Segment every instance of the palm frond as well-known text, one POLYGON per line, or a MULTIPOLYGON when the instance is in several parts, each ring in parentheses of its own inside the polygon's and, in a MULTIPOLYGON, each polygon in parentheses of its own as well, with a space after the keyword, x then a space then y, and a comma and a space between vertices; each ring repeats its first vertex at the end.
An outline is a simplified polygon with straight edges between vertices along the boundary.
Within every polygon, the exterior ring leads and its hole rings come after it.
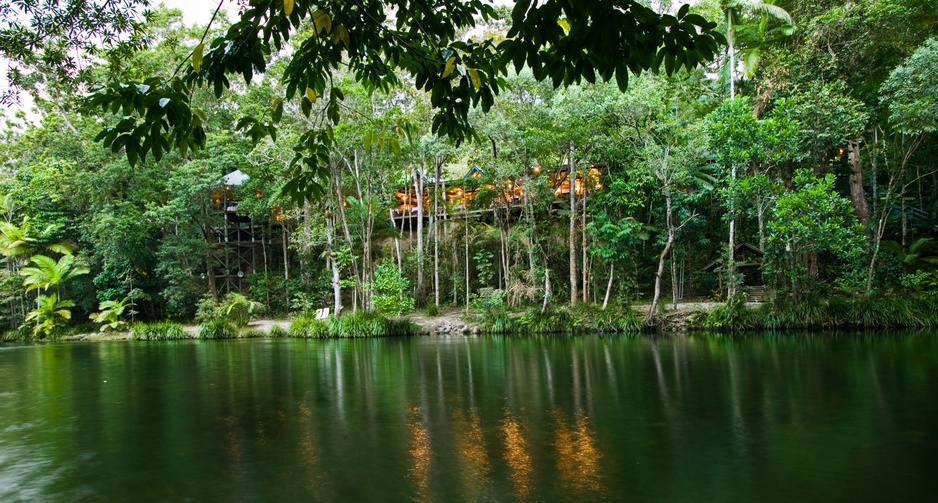
POLYGON ((754 12, 764 15, 769 16, 782 21, 788 24, 793 24, 791 16, 785 9, 770 3, 758 2, 750 6, 754 12))

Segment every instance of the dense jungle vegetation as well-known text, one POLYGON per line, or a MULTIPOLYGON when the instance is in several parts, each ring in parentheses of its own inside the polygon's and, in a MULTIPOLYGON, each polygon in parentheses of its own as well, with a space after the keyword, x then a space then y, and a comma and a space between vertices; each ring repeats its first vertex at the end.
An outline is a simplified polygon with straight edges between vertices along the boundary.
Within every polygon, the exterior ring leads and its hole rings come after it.
MULTIPOLYGON (((726 42, 712 62, 663 59, 660 73, 630 66, 597 75, 586 65, 558 78, 517 57, 503 75, 445 50, 438 79, 473 96, 480 106, 425 86, 420 73, 401 70, 375 87, 354 64, 322 64, 310 84, 298 86, 291 65, 309 39, 349 48, 349 30, 322 10, 296 20, 294 33, 262 56, 264 72, 249 69, 245 80, 184 88, 187 109, 168 97, 140 106, 155 82, 220 61, 204 42, 224 35, 233 23, 220 14, 210 26, 186 26, 179 12, 156 7, 137 19, 131 42, 99 46, 65 69, 42 58, 14 58, 11 79, 33 105, 6 108, 0 144, 0 251, 4 265, 0 279, 0 319, 12 336, 50 336, 89 322, 116 330, 133 320, 211 320, 237 315, 306 313, 328 306, 333 314, 374 309, 388 316, 455 306, 499 320, 501 330, 520 318, 545 329, 568 322, 570 312, 588 312, 593 325, 630 328, 655 323, 665 305, 687 298, 729 301, 700 322, 714 328, 816 325, 933 325, 938 323, 938 71, 938 5, 927 0, 791 1, 704 0, 679 14, 713 20, 726 42), (219 199, 238 199, 237 215, 250 218, 261 246, 238 289, 215 280, 222 274, 213 260, 227 218, 219 199), (189 145, 156 125, 138 133, 132 113, 151 114, 158 108, 171 114, 191 111, 189 145), (764 288, 765 306, 749 312, 741 301, 764 288), (226 188, 222 177, 238 169, 250 177, 244 184, 226 188), (400 215, 400 192, 426 195, 400 215), (633 320, 629 307, 641 303, 643 319, 633 320), (438 118, 442 102, 444 112, 459 128, 438 118), (561 187, 578 173, 572 192, 561 187)), ((498 44, 511 30, 512 7, 499 7, 452 38, 498 44)), ((654 10, 679 12, 666 1, 654 10)))

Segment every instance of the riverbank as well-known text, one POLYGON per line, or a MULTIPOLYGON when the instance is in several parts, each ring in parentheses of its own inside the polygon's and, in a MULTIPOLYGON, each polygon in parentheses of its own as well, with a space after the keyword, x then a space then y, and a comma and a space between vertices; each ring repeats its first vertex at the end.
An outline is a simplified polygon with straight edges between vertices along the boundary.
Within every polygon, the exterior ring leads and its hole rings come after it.
MULTIPOLYGON (((424 311, 417 311, 400 319, 383 321, 407 329, 392 328, 372 333, 373 324, 353 322, 354 317, 343 316, 340 320, 312 320, 307 317, 256 320, 227 338, 286 337, 314 338, 395 335, 412 335, 435 336, 523 333, 602 332, 667 334, 694 331, 734 332, 791 329, 872 329, 938 327, 938 299, 931 296, 900 297, 895 294, 875 297, 834 297, 797 302, 755 303, 737 302, 685 302, 663 306, 652 326, 642 322, 649 306, 645 304, 602 310, 595 306, 566 307, 542 315, 537 309, 512 313, 500 312, 486 315, 473 311, 467 316, 462 308, 450 307, 432 315, 424 311)), ((133 338, 129 331, 66 335, 56 340, 71 341, 98 341, 125 340, 133 338)), ((183 337, 199 338, 199 325, 182 325, 183 337)), ((374 315, 363 315, 370 320, 374 315)))
MULTIPOLYGON (((449 307, 442 310, 437 315, 431 315, 419 310, 403 317, 418 327, 418 333, 424 336, 479 335, 488 331, 481 319, 480 313, 471 311, 469 317, 465 317, 465 309, 449 307)), ((713 308, 723 304, 711 302, 689 302, 677 304, 676 309, 672 303, 668 310, 660 314, 658 322, 650 331, 663 332, 678 332, 693 329, 691 320, 713 308)), ((251 337, 264 336, 273 332, 288 333, 295 318, 267 319, 254 320, 241 330, 242 338, 246 333, 251 337)), ((112 341, 132 339, 131 331, 122 331, 74 334, 63 336, 58 340, 71 341, 112 341)), ((189 338, 198 338, 199 325, 190 324, 181 326, 189 338)), ((643 316, 648 309, 648 305, 635 305, 632 310, 636 316, 643 316)))

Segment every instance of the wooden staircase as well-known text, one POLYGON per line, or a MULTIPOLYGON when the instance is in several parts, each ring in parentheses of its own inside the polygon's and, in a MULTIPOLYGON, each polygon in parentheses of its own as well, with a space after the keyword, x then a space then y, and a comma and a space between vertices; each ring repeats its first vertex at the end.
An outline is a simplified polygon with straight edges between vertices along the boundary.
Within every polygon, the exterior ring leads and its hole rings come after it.
POLYGON ((764 302, 766 298, 766 293, 764 285, 759 285, 757 286, 752 286, 746 287, 746 302, 764 302))

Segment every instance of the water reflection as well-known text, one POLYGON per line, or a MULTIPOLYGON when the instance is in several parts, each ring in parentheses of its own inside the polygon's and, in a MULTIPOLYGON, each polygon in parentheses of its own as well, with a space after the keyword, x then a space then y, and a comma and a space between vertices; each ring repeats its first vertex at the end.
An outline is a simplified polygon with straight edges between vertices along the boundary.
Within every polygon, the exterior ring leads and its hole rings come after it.
POLYGON ((420 408, 412 408, 409 414, 408 420, 410 465, 409 472, 411 478, 416 486, 417 492, 415 499, 419 501, 433 501, 430 492, 430 479, 431 457, 430 439, 427 430, 421 422, 420 408))
POLYGON ((590 427, 588 418, 582 410, 576 412, 573 429, 569 427, 566 417, 558 408, 552 414, 555 425, 554 445, 556 452, 557 467, 561 483, 569 489, 571 493, 588 500, 606 496, 606 488, 602 479, 602 456, 596 446, 593 432, 590 427))
POLYGON ((466 411, 459 408, 454 408, 451 421, 454 438, 454 448, 458 461, 458 472, 460 479, 460 485, 466 500, 473 501, 483 500, 490 483, 489 479, 492 468, 478 411, 474 407, 466 411))
POLYGON ((504 457, 509 470, 509 476, 512 483, 512 489, 514 494, 519 501, 527 501, 531 495, 534 471, 528 442, 525 437, 525 430, 519 421, 509 410, 505 409, 501 429, 504 445, 504 457))
POLYGON ((181 500, 290 501, 587 501, 606 499, 654 501, 930 500, 938 490, 933 453, 938 449, 938 340, 932 335, 897 337, 678 337, 667 339, 575 337, 502 337, 349 341, 272 340, 151 344, 114 343, 0 347, 0 501, 177 501, 181 500))

